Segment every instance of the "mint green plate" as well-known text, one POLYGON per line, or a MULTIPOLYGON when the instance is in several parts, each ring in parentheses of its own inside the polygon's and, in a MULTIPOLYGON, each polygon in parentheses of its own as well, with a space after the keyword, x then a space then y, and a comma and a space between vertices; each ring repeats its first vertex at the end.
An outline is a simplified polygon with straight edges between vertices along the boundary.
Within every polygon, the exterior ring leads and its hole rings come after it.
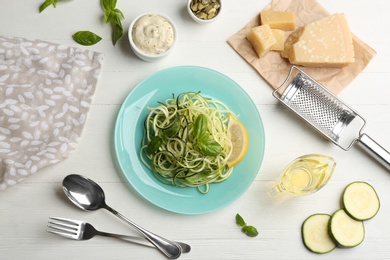
POLYGON ((204 214, 220 209, 236 200, 249 188, 259 171, 263 158, 265 141, 263 124, 256 106, 244 90, 236 83, 226 76, 216 71, 207 68, 191 66, 179 66, 160 71, 150 76, 137 85, 126 98, 119 112, 116 123, 114 140, 117 159, 124 175, 133 188, 148 201, 166 210, 183 214, 204 214), (152 173, 140 160, 140 150, 143 133, 143 124, 148 113, 147 106, 157 106, 159 101, 163 101, 175 94, 175 96, 185 91, 201 91, 202 95, 223 101, 234 112, 239 115, 238 119, 245 125, 248 133, 249 143, 247 153, 243 160, 235 167, 232 175, 224 182, 210 185, 210 190, 206 195, 202 194, 195 188, 182 188, 163 184, 154 177, 152 173))

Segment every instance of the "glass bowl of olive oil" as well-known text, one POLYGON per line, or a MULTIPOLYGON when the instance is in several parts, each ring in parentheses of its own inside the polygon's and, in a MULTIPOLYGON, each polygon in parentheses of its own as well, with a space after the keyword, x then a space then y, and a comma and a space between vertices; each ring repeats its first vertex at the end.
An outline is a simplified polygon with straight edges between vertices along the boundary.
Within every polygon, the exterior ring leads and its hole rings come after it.
POLYGON ((328 183, 334 171, 336 164, 335 160, 332 157, 319 154, 309 154, 297 158, 288 165, 283 171, 279 178, 268 191, 271 196, 275 196, 280 194, 296 196, 311 194, 319 190, 328 183))

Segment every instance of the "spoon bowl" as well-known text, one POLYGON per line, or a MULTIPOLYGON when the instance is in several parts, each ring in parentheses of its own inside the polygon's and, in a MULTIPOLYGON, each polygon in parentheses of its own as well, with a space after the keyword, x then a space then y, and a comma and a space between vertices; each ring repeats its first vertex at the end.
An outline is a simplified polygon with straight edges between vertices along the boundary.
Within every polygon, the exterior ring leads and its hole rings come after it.
MULTIPOLYGON (((115 210, 108 206, 105 202, 105 195, 103 189, 96 183, 92 180, 81 175, 73 174, 65 177, 63 181, 63 189, 66 195, 75 205, 84 210, 91 211, 103 208, 107 210, 131 226, 145 237, 150 242, 166 256, 170 259, 176 259, 182 254, 182 246, 178 243, 169 240, 153 233, 145 229, 131 221, 115 210)), ((186 249, 190 249, 189 245, 186 249)))
POLYGON ((106 207, 105 199, 105 195, 103 190, 98 184, 91 180, 85 177, 80 175, 72 174, 64 178, 63 183, 63 189, 66 195, 75 205, 84 210, 89 211, 95 210, 106 207))

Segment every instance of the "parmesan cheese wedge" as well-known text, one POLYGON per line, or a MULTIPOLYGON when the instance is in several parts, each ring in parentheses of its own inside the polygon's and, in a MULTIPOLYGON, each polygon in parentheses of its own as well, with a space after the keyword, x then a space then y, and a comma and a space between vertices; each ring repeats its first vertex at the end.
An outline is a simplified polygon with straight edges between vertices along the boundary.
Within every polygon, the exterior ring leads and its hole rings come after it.
POLYGON ((255 26, 257 27, 252 28, 248 34, 246 36, 247 40, 251 43, 252 46, 259 58, 260 58, 270 51, 271 47, 277 42, 271 29, 268 24, 264 24, 266 25, 255 26))
POLYGON ((352 36, 346 18, 344 14, 335 14, 306 25, 293 32, 286 40, 283 52, 281 52, 281 56, 289 59, 290 64, 300 65, 310 67, 343 67, 354 62, 355 60, 353 41, 352 36))
POLYGON ((286 39, 285 32, 285 31, 277 29, 271 29, 271 30, 276 41, 276 43, 271 46, 270 50, 277 51, 283 51, 284 49, 284 44, 286 39))
POLYGON ((273 11, 271 10, 265 10, 260 13, 260 23, 263 24, 267 24, 269 25, 271 29, 278 29, 286 31, 291 31, 295 29, 296 25, 296 21, 295 14, 292 12, 273 11))

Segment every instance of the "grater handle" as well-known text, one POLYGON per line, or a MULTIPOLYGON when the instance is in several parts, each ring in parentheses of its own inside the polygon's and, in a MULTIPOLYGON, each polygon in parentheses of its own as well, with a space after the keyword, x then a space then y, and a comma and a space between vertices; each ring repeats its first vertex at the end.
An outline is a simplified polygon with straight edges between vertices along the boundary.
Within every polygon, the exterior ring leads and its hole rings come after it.
POLYGON ((357 143, 369 154, 374 158, 380 162, 386 169, 390 171, 390 153, 377 143, 370 137, 366 134, 361 134, 359 138, 357 143))

